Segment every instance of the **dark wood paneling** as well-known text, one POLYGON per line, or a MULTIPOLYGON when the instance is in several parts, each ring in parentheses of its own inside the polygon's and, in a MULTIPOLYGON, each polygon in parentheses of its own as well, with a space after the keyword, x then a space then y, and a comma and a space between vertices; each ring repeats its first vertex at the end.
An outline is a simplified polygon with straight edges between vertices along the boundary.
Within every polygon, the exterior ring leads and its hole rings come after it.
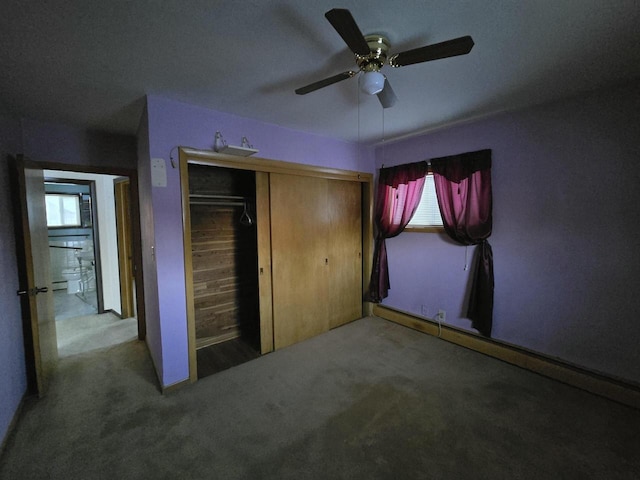
MULTIPOLYGON (((257 272, 257 246, 255 225, 247 227, 239 223, 243 210, 242 206, 206 205, 192 204, 190 208, 191 226, 191 246, 193 269, 193 284, 196 342, 210 344, 241 336, 255 338, 259 332, 257 272)), ((250 201, 250 209, 254 211, 255 182, 253 172, 234 171, 220 168, 189 166, 190 194, 245 196, 250 201)))

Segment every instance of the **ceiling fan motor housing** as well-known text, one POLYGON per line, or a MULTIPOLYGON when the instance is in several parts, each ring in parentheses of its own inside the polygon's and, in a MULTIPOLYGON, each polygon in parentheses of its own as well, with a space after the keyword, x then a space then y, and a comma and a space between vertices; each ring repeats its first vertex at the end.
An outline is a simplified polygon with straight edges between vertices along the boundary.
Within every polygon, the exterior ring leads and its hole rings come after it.
POLYGON ((379 71, 385 63, 387 59, 387 54, 389 50, 390 46, 387 38, 378 34, 372 34, 364 37, 370 49, 370 53, 364 56, 356 54, 356 62, 362 72, 366 72, 379 71))
POLYGON ((386 77, 380 73, 381 68, 387 63, 392 67, 399 67, 462 55, 469 53, 474 44, 473 40, 469 35, 401 52, 388 57, 390 46, 388 39, 383 35, 379 34, 363 35, 349 10, 342 8, 334 8, 325 13, 326 18, 340 36, 350 50, 354 53, 358 71, 349 70, 294 90, 296 94, 303 95, 348 79, 358 75, 362 90, 371 95, 376 94, 383 108, 388 108, 394 105, 396 101, 396 97, 386 77))

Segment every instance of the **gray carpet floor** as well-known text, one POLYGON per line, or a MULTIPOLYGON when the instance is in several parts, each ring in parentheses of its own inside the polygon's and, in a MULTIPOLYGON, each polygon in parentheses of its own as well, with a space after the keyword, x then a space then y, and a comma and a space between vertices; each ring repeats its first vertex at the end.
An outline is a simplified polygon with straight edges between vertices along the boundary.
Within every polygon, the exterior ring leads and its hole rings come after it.
POLYGON ((145 344, 136 341, 62 359, 49 396, 28 403, 0 461, 0 479, 525 479, 640 479, 640 412, 378 318, 364 319, 209 377, 170 394, 160 396, 145 344))

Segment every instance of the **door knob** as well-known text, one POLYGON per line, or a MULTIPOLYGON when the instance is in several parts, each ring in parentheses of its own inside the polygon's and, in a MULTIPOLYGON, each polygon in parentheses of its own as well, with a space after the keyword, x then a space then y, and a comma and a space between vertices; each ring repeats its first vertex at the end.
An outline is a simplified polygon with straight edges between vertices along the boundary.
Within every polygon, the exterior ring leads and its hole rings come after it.
POLYGON ((32 289, 26 290, 18 290, 17 293, 18 296, 29 295, 36 295, 39 293, 47 293, 48 291, 48 287, 37 287, 32 289))

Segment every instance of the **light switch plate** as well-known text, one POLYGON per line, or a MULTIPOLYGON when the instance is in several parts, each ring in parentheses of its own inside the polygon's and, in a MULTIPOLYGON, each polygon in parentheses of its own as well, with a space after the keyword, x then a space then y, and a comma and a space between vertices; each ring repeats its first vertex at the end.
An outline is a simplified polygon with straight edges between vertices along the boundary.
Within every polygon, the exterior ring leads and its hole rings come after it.
POLYGON ((151 158, 151 171, 152 187, 167 187, 167 180, 166 163, 163 158, 151 158))

